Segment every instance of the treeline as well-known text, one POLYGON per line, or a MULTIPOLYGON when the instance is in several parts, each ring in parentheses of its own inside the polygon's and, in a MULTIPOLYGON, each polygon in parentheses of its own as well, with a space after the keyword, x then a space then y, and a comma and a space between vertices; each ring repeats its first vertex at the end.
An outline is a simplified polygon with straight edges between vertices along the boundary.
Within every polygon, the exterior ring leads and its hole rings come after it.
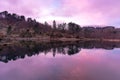
POLYGON ((120 29, 118 28, 114 28, 114 26, 95 27, 93 26, 84 26, 84 27, 72 22, 66 23, 61 23, 59 24, 54 20, 52 25, 51 26, 48 22, 42 23, 37 22, 35 19, 28 18, 26 19, 24 15, 20 16, 16 14, 11 14, 6 11, 0 13, 0 36, 4 37, 2 36, 5 35, 3 36, 18 37, 22 37, 24 38, 29 37, 27 38, 36 37, 42 37, 59 38, 76 38, 80 39, 85 38, 95 38, 104 39, 102 38, 111 39, 120 39, 120 29))
POLYGON ((66 24, 67 23, 57 24, 55 20, 53 21, 53 25, 48 24, 47 22, 43 23, 40 23, 35 20, 36 19, 32 20, 31 18, 27 18, 27 19, 23 16, 24 15, 20 16, 16 14, 15 13, 11 14, 6 11, 2 12, 0 14, 0 26, 2 31, 2 28, 6 28, 7 29, 3 31, 5 31, 4 34, 6 31, 6 35, 15 35, 15 34, 20 37, 32 37, 38 35, 56 37, 62 37, 66 35, 66 36, 70 33, 72 34, 78 32, 80 28, 80 26, 76 24, 71 22, 72 23, 66 24))

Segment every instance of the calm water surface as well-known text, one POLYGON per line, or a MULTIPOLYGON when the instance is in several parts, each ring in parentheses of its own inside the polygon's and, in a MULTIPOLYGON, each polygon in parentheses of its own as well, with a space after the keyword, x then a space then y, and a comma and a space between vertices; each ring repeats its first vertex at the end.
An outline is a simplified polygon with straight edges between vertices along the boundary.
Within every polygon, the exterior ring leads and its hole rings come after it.
MULTIPOLYGON (((74 48, 74 47, 71 48, 65 46, 64 48, 66 52, 67 53, 64 53, 56 50, 54 54, 54 50, 52 47, 47 53, 46 51, 42 52, 39 52, 39 54, 31 55, 32 56, 28 55, 22 56, 21 58, 19 57, 11 59, 9 58, 7 53, 10 52, 9 50, 11 50, 12 53, 15 53, 13 57, 17 54, 14 50, 14 52, 12 52, 14 48, 9 47, 8 52, 6 50, 6 49, 1 51, 5 51, 3 56, 3 52, 1 52, 2 56, 1 54, 0 71, 0 80, 120 80, 120 48, 109 49, 97 48, 85 49, 87 48, 78 48, 76 52, 76 48, 75 51, 76 53, 72 55, 69 54, 67 52, 70 52, 70 50, 74 48), (8 61, 4 61, 7 57, 8 61), (69 51, 68 48, 70 48, 69 51)), ((19 55, 20 53, 20 52, 18 48, 16 47, 16 52, 17 50, 19 55)), ((20 50, 27 53, 23 48, 20 48, 20 50)), ((30 49, 29 50, 30 52, 30 49)))

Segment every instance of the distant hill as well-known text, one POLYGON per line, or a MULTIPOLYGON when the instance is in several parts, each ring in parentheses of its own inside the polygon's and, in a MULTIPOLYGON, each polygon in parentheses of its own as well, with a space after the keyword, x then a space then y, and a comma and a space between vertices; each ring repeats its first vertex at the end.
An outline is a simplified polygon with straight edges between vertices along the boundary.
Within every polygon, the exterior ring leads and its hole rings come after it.
POLYGON ((13 14, 6 12, 8 11, 4 11, 0 13, 0 37, 1 39, 5 38, 9 39, 18 38, 39 38, 40 41, 40 39, 59 40, 63 40, 61 41, 68 40, 74 40, 89 39, 101 39, 99 40, 106 39, 120 39, 120 29, 113 26, 103 26, 105 27, 87 26, 81 27, 81 26, 75 23, 71 22, 67 24, 65 23, 57 24, 55 20, 53 21, 53 25, 49 25, 46 21, 44 24, 36 21, 35 19, 29 18, 24 18, 26 17, 22 15, 18 15, 14 13, 13 14))
POLYGON ((0 28, 6 28, 11 27, 11 31, 10 31, 12 35, 12 33, 16 34, 19 33, 19 34, 23 31, 27 31, 25 30, 31 29, 29 30, 36 28, 36 31, 38 29, 39 30, 38 33, 40 33, 40 31, 43 32, 47 30, 47 29, 50 30, 51 28, 51 26, 42 24, 43 23, 36 22, 36 20, 32 20, 31 18, 24 19, 26 18, 22 15, 23 16, 20 16, 16 14, 15 13, 11 14, 6 11, 2 12, 0 14, 0 28))

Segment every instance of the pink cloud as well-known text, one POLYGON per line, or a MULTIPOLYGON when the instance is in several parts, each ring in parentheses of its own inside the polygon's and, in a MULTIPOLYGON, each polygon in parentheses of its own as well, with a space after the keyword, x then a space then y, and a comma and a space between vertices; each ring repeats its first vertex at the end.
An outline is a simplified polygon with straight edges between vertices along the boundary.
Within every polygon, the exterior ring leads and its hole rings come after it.
POLYGON ((59 14, 56 13, 56 15, 63 16, 71 17, 72 18, 71 21, 73 18, 73 21, 76 21, 81 24, 102 24, 109 25, 112 21, 110 20, 116 20, 119 16, 120 18, 120 12, 119 7, 120 1, 118 0, 113 0, 115 1, 111 0, 89 0, 91 1, 87 0, 64 0, 63 3, 61 10, 57 13, 59 14))
POLYGON ((47 20, 48 21, 56 19, 56 20, 61 21, 61 20, 67 22, 72 21, 78 23, 82 25, 92 25, 96 24, 101 25, 110 25, 108 24, 117 25, 114 23, 119 22, 120 12, 119 7, 120 1, 118 0, 85 0, 58 0, 60 1, 54 0, 46 0, 48 1, 42 0, 1 0, 0 5, 1 5, 0 10, 1 11, 7 10, 8 11, 12 13, 15 13, 24 15, 28 17, 31 17, 43 22, 47 20))
POLYGON ((3 7, 0 7, 0 11, 5 11, 6 10, 12 13, 22 14, 23 15, 33 17, 33 18, 37 16, 39 11, 39 13, 40 13, 42 9, 43 8, 51 4, 53 0, 47 0, 46 2, 43 0, 1 0, 0 5, 3 7))

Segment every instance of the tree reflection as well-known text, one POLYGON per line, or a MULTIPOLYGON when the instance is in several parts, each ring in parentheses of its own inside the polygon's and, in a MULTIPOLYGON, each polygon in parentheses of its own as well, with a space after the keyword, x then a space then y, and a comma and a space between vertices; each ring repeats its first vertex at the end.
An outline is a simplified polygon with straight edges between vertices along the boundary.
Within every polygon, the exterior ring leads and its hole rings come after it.
POLYGON ((68 55, 72 55, 79 52, 80 51, 79 48, 73 45, 69 46, 68 47, 68 53, 67 51, 68 55))
POLYGON ((16 60, 20 58, 25 58, 26 55, 30 57, 34 55, 39 55, 40 53, 44 53, 46 55, 50 52, 54 53, 53 54, 53 58, 54 57, 58 54, 62 54, 64 55, 69 54, 67 55, 72 55, 76 54, 80 52, 81 48, 85 48, 89 49, 96 48, 101 48, 109 50, 116 48, 119 48, 120 47, 120 43, 114 42, 95 42, 97 41, 89 42, 47 42, 41 43, 29 41, 25 42, 27 41, 22 41, 16 44, 8 45, 1 45, 0 48, 0 61, 7 63, 7 62, 12 60, 16 60))

